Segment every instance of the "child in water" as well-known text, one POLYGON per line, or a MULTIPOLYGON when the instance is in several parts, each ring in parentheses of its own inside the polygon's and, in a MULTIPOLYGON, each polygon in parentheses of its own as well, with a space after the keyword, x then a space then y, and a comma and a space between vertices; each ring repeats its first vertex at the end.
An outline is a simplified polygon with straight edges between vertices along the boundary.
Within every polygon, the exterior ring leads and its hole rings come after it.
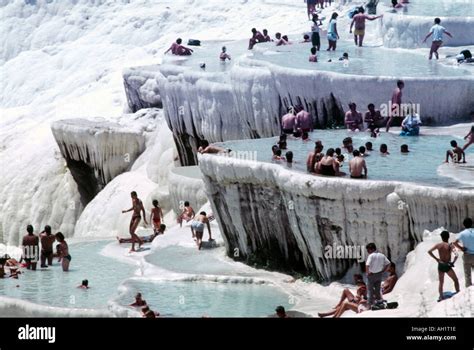
POLYGON ((309 50, 311 51, 311 55, 309 57, 309 62, 318 62, 317 55, 317 48, 315 47, 313 47, 309 50))
POLYGON ((222 51, 220 55, 220 59, 223 63, 224 62, 227 60, 231 60, 231 56, 226 52, 226 48, 224 45, 222 48, 222 51))

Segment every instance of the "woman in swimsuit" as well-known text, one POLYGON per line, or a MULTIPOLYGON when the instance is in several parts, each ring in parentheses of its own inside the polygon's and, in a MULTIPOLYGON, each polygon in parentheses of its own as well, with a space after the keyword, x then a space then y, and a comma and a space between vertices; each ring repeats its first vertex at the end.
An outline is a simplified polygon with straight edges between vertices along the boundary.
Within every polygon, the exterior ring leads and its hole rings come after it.
POLYGON ((71 259, 71 255, 69 254, 68 245, 63 234, 59 232, 55 234, 56 238, 56 239, 59 243, 59 248, 58 246, 59 254, 59 261, 62 262, 62 267, 63 271, 67 271, 69 270, 69 266, 71 259))
POLYGON ((320 162, 319 163, 319 173, 320 175, 331 176, 336 176, 337 172, 339 171, 337 162, 335 161, 334 156, 335 151, 333 148, 329 148, 326 153, 326 156, 322 158, 320 162))
POLYGON ((161 224, 161 220, 163 219, 163 215, 161 207, 159 207, 159 204, 157 200, 152 200, 153 207, 151 211, 150 220, 152 222, 153 228, 155 235, 159 231, 161 224))

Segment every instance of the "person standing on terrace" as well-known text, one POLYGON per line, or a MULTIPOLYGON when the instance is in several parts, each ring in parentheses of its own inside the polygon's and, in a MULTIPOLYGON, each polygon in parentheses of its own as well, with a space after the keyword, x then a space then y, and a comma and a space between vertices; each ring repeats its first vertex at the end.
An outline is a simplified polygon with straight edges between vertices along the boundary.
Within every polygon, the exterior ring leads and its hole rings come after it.
POLYGON ((473 125, 470 130, 470 132, 463 138, 468 142, 463 146, 462 150, 465 151, 470 145, 474 144, 474 125, 473 125))
POLYGON ((148 224, 146 219, 146 215, 144 206, 142 202, 138 197, 136 192, 132 190, 131 194, 132 204, 132 208, 127 210, 123 210, 122 213, 126 213, 132 211, 133 211, 132 217, 130 223, 129 232, 132 238, 132 246, 130 251, 133 252, 135 251, 135 243, 138 242, 140 247, 144 242, 140 239, 136 233, 135 233, 137 229, 142 217, 140 214, 142 213, 145 224, 148 224))
POLYGON ((307 13, 309 20, 315 11, 316 9, 317 0, 306 0, 307 6, 307 13))
POLYGON ((313 129, 313 122, 311 114, 303 109, 298 113, 296 115, 296 121, 295 128, 303 133, 306 132, 311 132, 313 129))
POLYGON ((285 114, 282 118, 281 124, 283 133, 286 134, 293 134, 296 122, 296 116, 295 111, 293 106, 289 106, 287 110, 287 114, 285 114))
POLYGON ((459 235, 454 244, 457 248, 464 252, 463 259, 463 263, 465 278, 465 285, 468 289, 472 284, 472 268, 474 268, 474 233, 473 222, 471 218, 467 218, 463 220, 463 225, 465 228, 465 230, 459 233, 459 235))
POLYGON ((319 52, 321 43, 320 42, 320 27, 322 23, 317 14, 314 14, 312 19, 312 23, 311 30, 312 34, 311 38, 312 46, 316 48, 319 52))
POLYGON ((358 12, 359 13, 354 16, 350 26, 350 33, 352 33, 352 29, 355 23, 354 37, 355 45, 361 47, 362 47, 365 34, 365 21, 367 20, 372 21, 377 19, 383 17, 383 15, 377 16, 370 16, 365 14, 365 9, 361 6, 358 11, 358 12))
POLYGON ((452 38, 452 34, 447 31, 444 27, 440 25, 441 21, 441 19, 439 18, 435 18, 434 22, 435 24, 431 27, 430 31, 426 36, 423 41, 424 44, 430 36, 433 36, 432 43, 429 55, 429 60, 431 60, 433 55, 433 53, 438 61, 439 58, 438 49, 442 46, 443 42, 443 34, 445 34, 452 38))
POLYGON ((338 13, 334 12, 331 17, 331 19, 328 25, 327 37, 328 41, 328 47, 327 51, 331 50, 335 51, 337 43, 337 41, 339 37, 337 29, 337 21, 338 13))
POLYGON ((391 102, 390 114, 387 121, 386 128, 386 132, 389 132, 390 127, 392 122, 394 118, 401 117, 402 117, 402 91, 405 86, 404 81, 398 79, 397 83, 397 87, 393 92, 391 102))

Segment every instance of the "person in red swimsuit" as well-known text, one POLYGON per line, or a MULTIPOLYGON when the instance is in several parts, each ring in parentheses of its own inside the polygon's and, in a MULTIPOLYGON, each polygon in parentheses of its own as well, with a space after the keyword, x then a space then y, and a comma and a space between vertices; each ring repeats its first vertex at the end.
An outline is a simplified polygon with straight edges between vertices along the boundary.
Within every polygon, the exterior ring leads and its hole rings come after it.
POLYGON ((156 199, 152 201, 153 207, 151 211, 150 220, 152 222, 153 228, 155 234, 159 231, 161 224, 161 220, 163 220, 163 213, 161 207, 159 207, 159 203, 156 199))

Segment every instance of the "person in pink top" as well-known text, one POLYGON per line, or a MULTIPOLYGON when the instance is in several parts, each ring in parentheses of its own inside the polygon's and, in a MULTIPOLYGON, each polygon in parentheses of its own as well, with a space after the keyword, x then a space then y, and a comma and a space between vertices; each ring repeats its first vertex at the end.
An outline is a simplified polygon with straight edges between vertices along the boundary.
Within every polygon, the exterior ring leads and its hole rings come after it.
POLYGON ((182 45, 182 39, 180 38, 178 38, 175 43, 173 43, 170 47, 165 53, 166 55, 170 50, 173 55, 186 56, 191 55, 193 51, 193 50, 182 45))
POLYGON ((350 26, 350 33, 352 33, 352 29, 355 24, 354 37, 355 45, 362 47, 365 34, 365 21, 368 20, 372 21, 379 18, 383 17, 383 15, 377 16, 370 16, 365 14, 365 9, 361 6, 358 11, 358 14, 354 15, 353 19, 350 26))
POLYGON ((297 130, 301 130, 302 133, 312 131, 313 123, 311 114, 303 109, 296 116, 296 122, 295 126, 297 130))
POLYGON ((265 38, 262 33, 253 28, 251 31, 252 31, 252 37, 249 41, 249 50, 252 50, 255 45, 255 44, 265 42, 265 38))
POLYGON ((226 52, 226 47, 224 47, 226 46, 222 47, 222 51, 220 55, 220 60, 224 62, 228 59, 229 60, 231 60, 231 56, 226 52))
POLYGON ((349 105, 350 110, 346 112, 345 118, 344 122, 348 130, 355 131, 362 130, 363 128, 363 123, 362 114, 358 111, 357 110, 357 106, 354 102, 350 102, 349 105))
POLYGON ((391 104, 391 109, 389 118, 387 122, 386 128, 386 132, 388 132, 394 117, 395 118, 398 117, 402 117, 402 110, 401 112, 402 106, 402 90, 405 86, 403 81, 399 80, 398 82, 397 80, 397 87, 394 91, 392 95, 391 104))
POLYGON ((312 47, 310 51, 311 51, 311 55, 309 57, 309 62, 318 62, 317 55, 317 49, 316 47, 312 47))
POLYGON ((296 117, 294 109, 291 105, 287 111, 288 113, 283 116, 281 121, 281 125, 283 133, 286 134, 293 134, 296 122, 296 117))

